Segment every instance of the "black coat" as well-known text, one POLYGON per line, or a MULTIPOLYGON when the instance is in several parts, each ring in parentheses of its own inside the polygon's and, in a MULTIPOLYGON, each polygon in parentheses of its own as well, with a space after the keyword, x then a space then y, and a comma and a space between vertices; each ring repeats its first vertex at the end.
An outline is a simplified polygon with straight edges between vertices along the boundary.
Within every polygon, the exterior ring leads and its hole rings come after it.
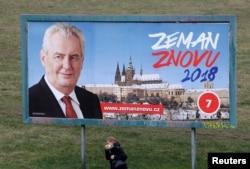
MULTIPOLYGON (((29 89, 29 116, 34 117, 50 117, 61 118, 65 118, 65 116, 58 102, 50 89, 45 81, 44 77, 42 77, 42 79, 36 84, 30 88, 29 89)), ((75 90, 76 96, 80 104, 80 108, 83 114, 84 118, 102 119, 102 114, 100 106, 100 103, 97 95, 77 86, 76 85, 75 90)))
POLYGON ((127 169, 127 165, 120 166, 119 168, 115 168, 114 164, 116 160, 121 160, 125 162, 127 159, 127 155, 124 151, 120 145, 120 143, 118 142, 116 143, 114 143, 112 148, 111 148, 108 150, 105 149, 105 156, 108 161, 109 159, 110 164, 110 168, 113 169, 127 169), (111 159, 111 155, 114 155, 114 159, 111 159))

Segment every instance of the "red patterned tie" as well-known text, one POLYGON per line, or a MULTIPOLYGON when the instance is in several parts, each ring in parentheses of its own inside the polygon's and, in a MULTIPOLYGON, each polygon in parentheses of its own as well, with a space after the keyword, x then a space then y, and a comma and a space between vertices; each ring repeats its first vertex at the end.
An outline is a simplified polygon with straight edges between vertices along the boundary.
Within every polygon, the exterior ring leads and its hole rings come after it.
POLYGON ((69 118, 77 118, 76 112, 74 110, 71 102, 71 98, 68 96, 64 96, 62 99, 62 100, 66 105, 66 117, 69 118))

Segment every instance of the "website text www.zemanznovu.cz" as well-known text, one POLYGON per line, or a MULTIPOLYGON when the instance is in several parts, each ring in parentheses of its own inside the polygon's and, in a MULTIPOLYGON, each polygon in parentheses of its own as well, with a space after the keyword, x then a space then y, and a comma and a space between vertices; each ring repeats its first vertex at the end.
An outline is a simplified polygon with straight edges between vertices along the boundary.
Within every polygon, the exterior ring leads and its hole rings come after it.
POLYGON ((119 113, 125 113, 148 114, 163 114, 163 107, 162 105, 158 105, 142 104, 130 104, 110 103, 101 103, 101 106, 102 112, 119 113))

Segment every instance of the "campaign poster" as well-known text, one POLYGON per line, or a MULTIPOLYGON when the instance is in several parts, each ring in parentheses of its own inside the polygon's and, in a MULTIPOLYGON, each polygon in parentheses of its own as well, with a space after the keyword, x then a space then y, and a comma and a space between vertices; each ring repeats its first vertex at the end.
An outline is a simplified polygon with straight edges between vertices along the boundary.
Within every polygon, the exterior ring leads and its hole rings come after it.
POLYGON ((229 128, 236 126, 235 80, 235 17, 231 16, 70 16, 57 16, 25 15, 22 18, 23 42, 23 72, 24 78, 23 85, 24 97, 23 95, 24 121, 31 123, 51 123, 74 124, 113 125, 122 126, 146 126, 169 127, 229 128), (102 113, 102 119, 80 118, 72 119, 53 117, 30 117, 28 112, 29 98, 29 88, 38 83, 45 73, 39 54, 42 47, 44 33, 48 27, 57 23, 65 23, 75 26, 83 32, 85 43, 83 67, 76 85, 98 96, 102 113))

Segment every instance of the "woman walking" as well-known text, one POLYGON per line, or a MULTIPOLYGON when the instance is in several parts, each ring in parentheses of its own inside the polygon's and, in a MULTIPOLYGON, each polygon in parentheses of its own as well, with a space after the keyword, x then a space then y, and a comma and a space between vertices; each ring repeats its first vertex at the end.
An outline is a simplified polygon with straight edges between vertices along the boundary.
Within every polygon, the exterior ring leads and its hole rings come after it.
POLYGON ((109 159, 110 165, 110 169, 127 169, 127 162, 126 164, 127 157, 126 153, 125 153, 120 144, 115 137, 111 136, 106 139, 105 152, 105 156, 108 161, 109 159))

